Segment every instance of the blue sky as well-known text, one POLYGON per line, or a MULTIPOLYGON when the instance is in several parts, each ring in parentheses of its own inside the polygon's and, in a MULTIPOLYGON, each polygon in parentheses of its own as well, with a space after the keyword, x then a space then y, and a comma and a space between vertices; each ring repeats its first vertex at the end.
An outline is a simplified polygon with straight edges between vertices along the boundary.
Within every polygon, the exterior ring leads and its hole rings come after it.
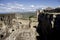
POLYGON ((36 9, 49 7, 55 8, 56 7, 60 7, 60 0, 0 0, 0 12, 17 12, 30 11, 36 11, 36 9))

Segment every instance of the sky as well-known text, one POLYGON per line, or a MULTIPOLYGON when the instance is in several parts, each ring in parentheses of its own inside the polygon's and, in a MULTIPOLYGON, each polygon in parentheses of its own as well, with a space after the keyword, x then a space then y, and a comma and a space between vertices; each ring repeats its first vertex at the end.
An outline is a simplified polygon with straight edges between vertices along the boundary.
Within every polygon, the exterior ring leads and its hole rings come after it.
POLYGON ((48 7, 57 8, 55 7, 60 7, 60 0, 0 0, 0 13, 3 12, 23 12, 32 11, 36 11, 36 9, 43 9, 48 7))

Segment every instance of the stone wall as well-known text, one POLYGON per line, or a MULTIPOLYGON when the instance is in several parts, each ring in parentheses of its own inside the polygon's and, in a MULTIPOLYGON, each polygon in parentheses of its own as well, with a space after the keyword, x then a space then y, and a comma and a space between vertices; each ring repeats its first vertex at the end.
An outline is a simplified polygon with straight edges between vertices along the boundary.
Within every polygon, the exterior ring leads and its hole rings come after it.
POLYGON ((9 28, 13 27, 12 26, 12 19, 16 17, 14 15, 16 14, 0 14, 0 39, 2 40, 6 38, 8 35, 9 37, 8 32, 9 28))
POLYGON ((7 38, 4 40, 36 40, 36 30, 34 29, 23 29, 25 30, 21 29, 19 29, 15 31, 7 38))
POLYGON ((15 14, 0 14, 0 21, 4 21, 5 25, 9 25, 11 28, 12 23, 12 19, 15 18, 15 14))
MULTIPOLYGON (((26 20, 22 19, 16 17, 16 14, 0 14, 0 20, 2 23, 3 24, 4 24, 1 29, 3 28, 2 33, 3 37, 5 35, 5 37, 1 38, 1 40, 36 40, 36 29, 32 27, 35 26, 36 26, 37 22, 33 21, 35 22, 32 21, 31 23, 31 27, 29 27, 29 24, 30 20, 26 20), (4 34, 6 33, 6 35, 4 34), (35 23, 36 23, 36 24, 35 25, 35 23), (3 30, 4 30, 4 31, 3 32, 3 30)), ((19 15, 19 17, 20 17, 20 16, 19 15)), ((32 18, 32 20, 33 20, 33 19, 32 18)), ((1 25, 0 24, 0 26, 1 26, 1 25)), ((0 30, 0 32, 1 32, 1 31, 0 30)))

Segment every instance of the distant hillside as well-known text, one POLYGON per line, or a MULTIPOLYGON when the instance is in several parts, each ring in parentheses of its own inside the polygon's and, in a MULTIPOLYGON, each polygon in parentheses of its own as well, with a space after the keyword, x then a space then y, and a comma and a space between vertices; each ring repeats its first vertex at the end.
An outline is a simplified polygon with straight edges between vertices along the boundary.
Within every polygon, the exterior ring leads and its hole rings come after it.
POLYGON ((22 19, 28 19, 30 17, 36 17, 36 15, 37 17, 36 12, 23 12, 21 13, 15 13, 20 17, 22 14, 22 19))
POLYGON ((36 17, 36 13, 34 12, 25 12, 27 13, 23 13, 23 18, 35 17, 36 17))
POLYGON ((31 16, 32 17, 36 17, 36 12, 17 12, 13 13, 0 13, 1 14, 17 14, 15 15, 23 19, 27 19, 31 16))

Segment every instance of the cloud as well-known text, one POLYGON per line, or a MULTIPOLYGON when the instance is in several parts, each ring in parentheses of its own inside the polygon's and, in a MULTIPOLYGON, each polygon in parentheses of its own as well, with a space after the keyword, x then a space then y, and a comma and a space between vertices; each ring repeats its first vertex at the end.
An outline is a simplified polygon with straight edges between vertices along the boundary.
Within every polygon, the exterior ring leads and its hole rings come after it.
POLYGON ((30 7, 34 8, 35 6, 34 5, 30 5, 30 7))
POLYGON ((23 4, 18 3, 14 2, 16 3, 10 3, 0 4, 0 12, 15 12, 28 11, 36 11, 36 9, 43 8, 47 7, 48 6, 40 5, 27 5, 27 6, 23 4))
POLYGON ((6 11, 6 12, 10 12, 19 10, 24 9, 23 4, 13 3, 7 3, 5 4, 0 4, 0 12, 3 12, 1 11, 5 12, 6 11), (5 11, 4 11, 4 10, 5 10, 5 11))
POLYGON ((58 7, 60 7, 59 5, 58 7))
POLYGON ((0 4, 0 6, 3 6, 5 4, 0 4))

